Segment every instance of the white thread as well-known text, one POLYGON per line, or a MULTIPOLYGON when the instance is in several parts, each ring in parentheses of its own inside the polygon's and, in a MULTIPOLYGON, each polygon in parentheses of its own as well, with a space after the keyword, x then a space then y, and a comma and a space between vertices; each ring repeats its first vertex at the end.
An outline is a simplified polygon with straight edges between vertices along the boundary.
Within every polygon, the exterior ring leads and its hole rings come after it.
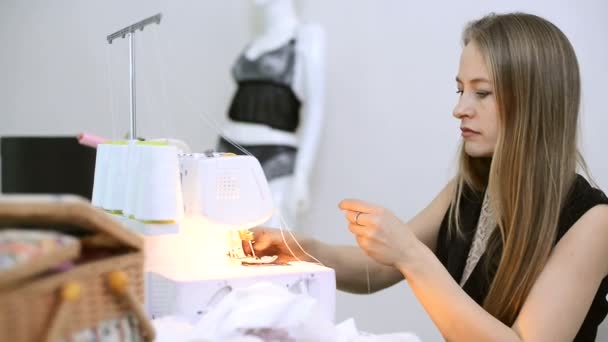
POLYGON ((168 137, 175 132, 171 114, 169 111, 170 106, 169 101, 168 93, 165 79, 163 75, 166 74, 166 69, 164 66, 168 64, 162 53, 160 51, 160 41, 157 30, 153 30, 153 35, 156 42, 155 47, 156 56, 155 60, 158 66, 157 70, 159 75, 159 79, 161 86, 162 97, 164 101, 164 106, 165 110, 163 111, 164 115, 162 115, 165 123, 165 135, 168 137), (162 58, 164 63, 160 63, 162 58), (169 134, 166 134, 168 130, 169 134))
POLYGON ((106 49, 106 75, 108 78, 109 89, 110 101, 110 110, 111 118, 110 116, 112 135, 112 139, 116 139, 117 135, 116 134, 115 119, 114 106, 115 106, 114 102, 113 89, 113 81, 110 64, 110 52, 108 44, 105 49, 106 49))
MULTIPOLYGON (((138 94, 143 94, 143 95, 136 97, 136 101, 143 97, 144 106, 142 106, 139 112, 144 113, 153 113, 154 104, 148 87, 148 85, 152 83, 148 80, 152 79, 150 73, 144 72, 140 72, 137 74, 141 81, 138 87, 138 94)), ((139 50, 142 50, 142 46, 146 46, 142 43, 143 39, 139 39, 134 42, 135 44, 134 49, 138 49, 139 44, 139 50)), ((145 121, 143 116, 138 116, 138 128, 145 126, 141 124, 145 121)), ((143 58, 139 58, 139 70, 143 70, 145 67, 143 58)), ((141 129, 138 129, 137 132, 142 138, 144 135, 141 129)), ((165 130, 167 125, 161 125, 164 126, 165 130)), ((163 116, 162 112, 160 116, 163 116)), ((134 139, 138 139, 135 136, 134 139)), ((165 134, 166 138, 168 136, 165 134)), ((154 127, 155 125, 151 126, 154 127)))
POLYGON ((366 272, 367 288, 368 294, 371 294, 371 285, 369 273, 369 260, 366 259, 366 272))
POLYGON ((299 261, 301 261, 291 250, 288 245, 283 235, 283 225, 285 226, 288 232, 289 233, 296 244, 304 254, 316 261, 319 265, 324 266, 325 266, 323 263, 316 258, 310 254, 302 247, 293 234, 289 228, 284 217, 282 213, 278 212, 280 220, 282 224, 280 226, 281 233, 283 237, 283 241, 286 245, 294 257, 295 258, 299 261))
POLYGON ((285 238, 284 233, 282 228, 280 226, 280 231, 282 238, 283 243, 284 243, 288 250, 294 258, 298 261, 302 261, 303 260, 299 259, 291 249, 288 244, 285 238))

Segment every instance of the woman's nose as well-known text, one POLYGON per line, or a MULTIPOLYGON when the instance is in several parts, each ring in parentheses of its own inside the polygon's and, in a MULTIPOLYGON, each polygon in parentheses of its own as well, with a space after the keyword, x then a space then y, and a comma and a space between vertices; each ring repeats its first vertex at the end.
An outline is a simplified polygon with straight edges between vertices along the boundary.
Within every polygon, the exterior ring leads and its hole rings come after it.
POLYGON ((461 96, 453 111, 453 116, 458 119, 462 119, 466 117, 470 117, 472 116, 474 112, 472 106, 468 103, 467 102, 464 96, 461 96))

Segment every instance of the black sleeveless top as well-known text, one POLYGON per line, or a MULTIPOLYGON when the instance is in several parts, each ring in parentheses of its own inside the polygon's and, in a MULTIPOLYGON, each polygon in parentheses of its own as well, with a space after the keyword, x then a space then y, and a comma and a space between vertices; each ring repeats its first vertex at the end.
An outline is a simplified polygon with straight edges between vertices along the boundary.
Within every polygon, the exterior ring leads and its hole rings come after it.
POLYGON ((256 59, 250 60, 242 53, 232 69, 233 76, 238 86, 228 112, 229 118, 235 121, 263 124, 273 128, 290 132, 295 132, 299 124, 299 114, 301 103, 292 88, 295 69, 295 60, 296 56, 295 49, 296 43, 294 38, 284 45, 260 55, 256 59))
MULTIPOLYGON (((449 213, 445 215, 439 231, 436 252, 438 258, 455 280, 459 282, 462 276, 481 210, 484 194, 475 192, 470 189, 465 189, 462 194, 460 211, 463 235, 448 233, 448 227, 449 213)), ((557 243, 576 221, 590 209, 599 204, 608 204, 608 197, 600 190, 593 188, 582 176, 578 174, 559 218, 557 243)), ((595 341, 598 326, 608 314, 608 303, 606 297, 608 293, 608 276, 602 281, 590 308, 574 341, 595 341)), ((464 291, 481 306, 489 290, 490 283, 495 274, 495 268, 490 267, 489 276, 485 274, 487 267, 484 253, 463 287, 464 291)))

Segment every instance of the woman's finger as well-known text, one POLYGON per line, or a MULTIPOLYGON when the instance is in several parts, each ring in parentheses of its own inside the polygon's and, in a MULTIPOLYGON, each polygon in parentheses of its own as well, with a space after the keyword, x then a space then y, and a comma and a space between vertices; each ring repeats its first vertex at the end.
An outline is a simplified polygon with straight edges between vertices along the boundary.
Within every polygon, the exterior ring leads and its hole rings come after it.
POLYGON ((357 236, 367 236, 367 232, 365 227, 359 225, 353 224, 355 223, 350 223, 348 226, 349 231, 350 231, 357 236))
POLYGON ((264 250, 274 243, 273 238, 275 234, 273 234, 273 228, 260 228, 262 227, 253 229, 254 239, 253 243, 255 251, 262 251, 264 250))
POLYGON ((248 242, 246 241, 241 241, 244 254, 247 255, 248 255, 252 254, 250 246, 248 242))
POLYGON ((346 211, 345 217, 349 222, 362 226, 368 226, 368 227, 377 225, 376 224, 376 216, 374 215, 362 212, 350 211, 346 211))
POLYGON ((379 207, 370 203, 355 199, 344 199, 338 205, 340 209, 358 212, 369 213, 375 213, 379 207))
POLYGON ((358 245, 363 252, 369 256, 369 240, 364 237, 360 236, 357 236, 356 239, 358 245))

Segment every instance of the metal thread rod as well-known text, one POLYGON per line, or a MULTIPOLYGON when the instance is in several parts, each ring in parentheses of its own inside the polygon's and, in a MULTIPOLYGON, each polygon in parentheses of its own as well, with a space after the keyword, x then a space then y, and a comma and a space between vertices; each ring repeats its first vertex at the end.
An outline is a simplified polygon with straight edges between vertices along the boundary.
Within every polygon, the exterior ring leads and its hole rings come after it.
POLYGON ((130 63, 129 65, 130 83, 129 89, 130 93, 130 119, 129 140, 133 140, 137 138, 136 127, 136 100, 135 95, 136 91, 135 86, 136 88, 135 60, 134 37, 134 31, 129 34, 129 53, 130 63))
POLYGON ((140 21, 132 25, 126 27, 108 36, 107 35, 107 39, 108 43, 112 44, 113 40, 119 38, 125 38, 129 33, 133 33, 137 30, 143 31, 144 27, 153 23, 160 24, 161 19, 163 14, 159 13, 155 15, 140 21))
POLYGON ((137 139, 136 124, 136 84, 135 61, 135 56, 134 35, 137 30, 142 31, 148 25, 153 23, 160 24, 162 16, 160 13, 140 21, 132 25, 126 27, 106 37, 109 44, 112 44, 113 40, 119 38, 125 38, 127 35, 129 39, 129 75, 130 83, 129 87, 130 95, 130 127, 128 137, 131 140, 137 139))

